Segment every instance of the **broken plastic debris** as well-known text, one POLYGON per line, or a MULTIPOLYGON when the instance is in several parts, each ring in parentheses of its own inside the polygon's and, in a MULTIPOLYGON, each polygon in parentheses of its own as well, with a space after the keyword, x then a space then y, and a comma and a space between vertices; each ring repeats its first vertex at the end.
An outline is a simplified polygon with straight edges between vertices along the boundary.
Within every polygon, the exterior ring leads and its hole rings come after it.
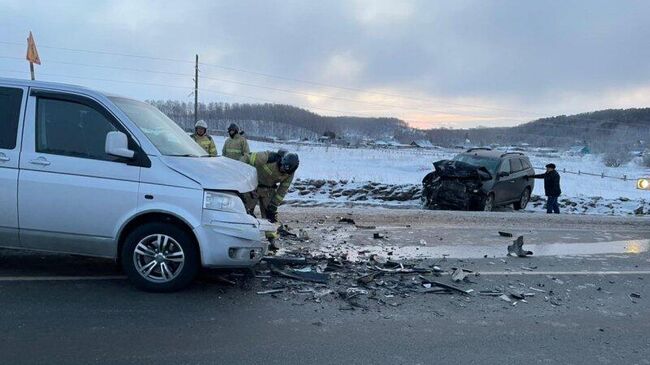
POLYGON ((356 225, 355 221, 352 218, 342 217, 339 219, 339 223, 345 223, 349 224, 356 225))
POLYGON ((514 240, 512 245, 507 246, 509 256, 526 257, 530 255, 534 255, 532 251, 529 251, 523 250, 523 245, 524 243, 523 236, 519 236, 516 240, 514 240))
POLYGON ((507 302, 512 302, 512 300, 507 295, 503 294, 499 296, 499 300, 500 299, 507 302))
POLYGON ((641 298, 641 297, 640 293, 639 293, 634 292, 630 294, 630 297, 635 298, 641 298))
POLYGON ((258 291, 257 294, 260 295, 275 294, 279 293, 284 292, 285 288, 281 288, 277 289, 273 289, 262 291, 258 291))
POLYGON ((483 291, 479 291, 479 295, 488 296, 500 296, 505 294, 501 291, 497 290, 481 290, 483 291))
POLYGON ((508 232, 500 231, 497 233, 502 237, 513 237, 513 234, 508 232))
POLYGON ((297 257, 269 256, 265 256, 261 259, 269 264, 273 264, 281 266, 286 265, 303 265, 306 263, 306 259, 303 257, 297 257))
POLYGON ((457 269, 454 269, 451 275, 451 277, 452 281, 456 282, 460 282, 465 280, 467 278, 468 274, 463 270, 459 268, 455 268, 457 269))
POLYGON ((374 233, 373 235, 373 239, 383 239, 386 237, 380 233, 374 233))
POLYGON ((321 283, 327 283, 329 279, 329 275, 328 274, 313 272, 302 272, 294 270, 288 269, 284 270, 277 267, 271 265, 271 271, 278 275, 297 280, 307 281, 321 283))

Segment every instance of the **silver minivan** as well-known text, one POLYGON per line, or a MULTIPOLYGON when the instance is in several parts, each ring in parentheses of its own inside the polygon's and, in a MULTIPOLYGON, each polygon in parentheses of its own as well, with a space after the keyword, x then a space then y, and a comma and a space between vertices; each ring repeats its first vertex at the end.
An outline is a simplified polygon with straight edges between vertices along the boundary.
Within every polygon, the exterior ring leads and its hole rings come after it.
POLYGON ((149 104, 72 85, 0 78, 0 247, 45 251, 111 258, 119 261, 128 277, 138 288, 153 291, 173 291, 189 285, 201 267, 249 267, 256 264, 267 251, 263 231, 275 229, 266 221, 260 221, 247 214, 240 195, 256 188, 257 178, 255 169, 242 163, 222 157, 211 158, 173 121, 149 104))

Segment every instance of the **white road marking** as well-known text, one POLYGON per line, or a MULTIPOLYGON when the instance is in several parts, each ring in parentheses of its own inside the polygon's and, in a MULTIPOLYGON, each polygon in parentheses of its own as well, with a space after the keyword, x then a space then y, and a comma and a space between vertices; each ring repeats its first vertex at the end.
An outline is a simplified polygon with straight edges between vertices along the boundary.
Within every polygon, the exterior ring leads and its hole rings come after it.
POLYGON ((575 275, 579 276, 600 275, 650 275, 650 270, 638 270, 636 271, 504 271, 478 272, 479 276, 485 275, 486 276, 494 276, 517 275, 575 275))
POLYGON ((90 281, 113 280, 122 280, 126 279, 126 276, 114 275, 110 276, 12 276, 0 277, 0 282, 9 282, 32 281, 90 281))

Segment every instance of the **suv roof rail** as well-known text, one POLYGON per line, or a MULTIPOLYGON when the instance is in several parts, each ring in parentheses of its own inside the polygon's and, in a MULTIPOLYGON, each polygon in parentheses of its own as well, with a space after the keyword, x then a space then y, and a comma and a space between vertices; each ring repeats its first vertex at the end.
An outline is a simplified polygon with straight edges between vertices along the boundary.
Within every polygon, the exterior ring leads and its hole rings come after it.
POLYGON ((476 148, 471 148, 466 151, 466 152, 470 152, 480 150, 484 150, 491 151, 492 149, 493 148, 485 147, 474 147, 476 148))
POLYGON ((524 153, 520 152, 506 152, 501 155, 501 157, 504 157, 508 155, 518 155, 525 156, 524 153))

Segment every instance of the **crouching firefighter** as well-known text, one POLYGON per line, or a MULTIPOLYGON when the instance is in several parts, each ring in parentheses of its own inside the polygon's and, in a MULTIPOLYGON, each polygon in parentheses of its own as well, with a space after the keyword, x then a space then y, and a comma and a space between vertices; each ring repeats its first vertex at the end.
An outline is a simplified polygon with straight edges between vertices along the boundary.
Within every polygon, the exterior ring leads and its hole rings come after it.
MULTIPOLYGON (((255 207, 259 201, 261 217, 268 220, 273 223, 278 222, 277 211, 290 187, 299 164, 299 159, 297 154, 281 150, 277 152, 268 151, 251 153, 240 160, 256 168, 258 179, 258 186, 256 190, 244 196, 244 203, 249 214, 253 215, 255 207)), ((269 249, 276 250, 279 248, 276 244, 276 240, 278 236, 277 232, 267 232, 266 236, 270 243, 269 249)))

